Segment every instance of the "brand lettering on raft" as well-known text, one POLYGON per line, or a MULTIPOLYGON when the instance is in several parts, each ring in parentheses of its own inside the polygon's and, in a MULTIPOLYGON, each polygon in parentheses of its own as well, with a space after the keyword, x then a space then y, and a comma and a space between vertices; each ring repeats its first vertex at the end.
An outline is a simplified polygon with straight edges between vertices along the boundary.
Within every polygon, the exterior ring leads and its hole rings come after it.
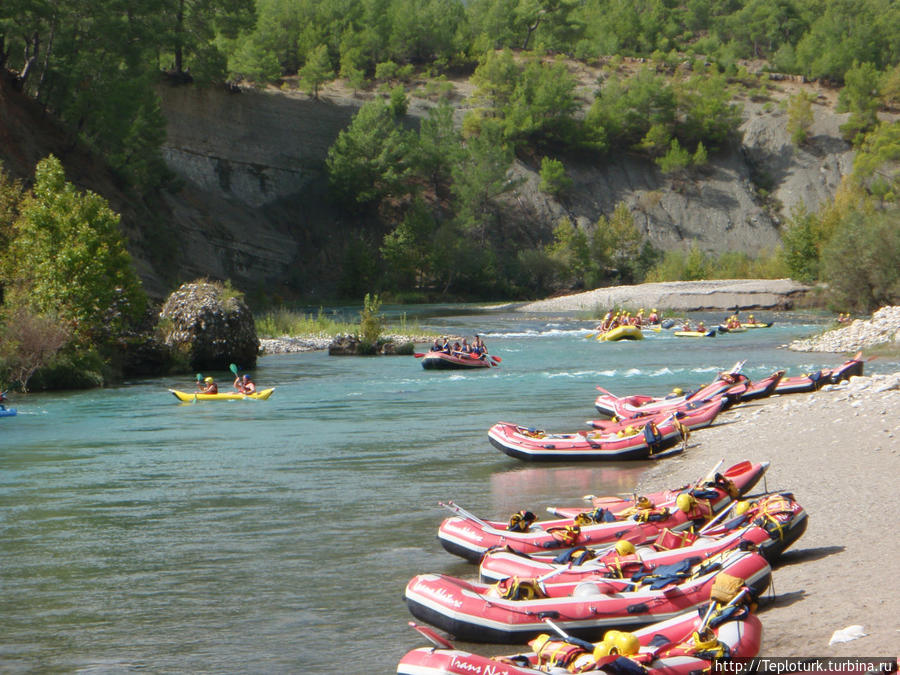
POLYGON ((458 670, 477 674, 478 675, 509 675, 509 670, 505 668, 501 668, 497 666, 485 664, 483 669, 481 665, 470 663, 455 656, 453 656, 450 667, 458 670))
POLYGON ((414 585, 413 590, 429 595, 445 604, 458 608, 463 604, 461 600, 455 600, 453 595, 441 588, 434 589, 420 581, 414 585))
POLYGON ((476 531, 467 526, 463 527, 459 527, 449 523, 444 526, 446 530, 464 535, 476 541, 480 542, 483 540, 483 536, 479 535, 476 531))

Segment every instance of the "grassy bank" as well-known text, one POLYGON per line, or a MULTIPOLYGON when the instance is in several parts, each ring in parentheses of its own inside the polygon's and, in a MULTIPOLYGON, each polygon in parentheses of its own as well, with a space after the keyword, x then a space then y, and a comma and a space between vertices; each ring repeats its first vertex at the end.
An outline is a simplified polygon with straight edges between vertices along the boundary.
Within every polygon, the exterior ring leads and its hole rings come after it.
MULTIPOLYGON (((285 309, 279 309, 265 313, 255 319, 257 333, 260 338, 297 337, 333 337, 341 335, 354 335, 360 333, 360 323, 341 321, 329 316, 321 309, 315 314, 301 313, 285 309)), ((385 322, 382 328, 382 334, 393 334, 438 337, 437 333, 423 329, 417 320, 408 321, 404 312, 396 321, 385 322)))

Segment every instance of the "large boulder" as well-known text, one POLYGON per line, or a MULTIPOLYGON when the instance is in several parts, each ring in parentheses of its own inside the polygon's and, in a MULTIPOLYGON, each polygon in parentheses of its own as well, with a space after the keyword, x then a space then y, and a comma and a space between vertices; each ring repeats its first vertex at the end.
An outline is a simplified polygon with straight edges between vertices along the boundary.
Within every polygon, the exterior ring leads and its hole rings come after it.
POLYGON ((198 281, 184 284, 167 298, 160 313, 160 324, 166 345, 186 356, 192 370, 214 369, 225 370, 232 361, 244 369, 255 366, 259 348, 254 319, 241 294, 217 282, 198 281))

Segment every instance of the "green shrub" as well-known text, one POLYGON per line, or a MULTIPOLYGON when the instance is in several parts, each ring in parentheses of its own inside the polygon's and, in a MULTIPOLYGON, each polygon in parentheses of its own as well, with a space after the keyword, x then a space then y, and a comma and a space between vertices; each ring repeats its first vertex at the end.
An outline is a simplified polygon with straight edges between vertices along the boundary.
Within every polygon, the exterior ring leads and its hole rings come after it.
POLYGON ((377 294, 371 295, 367 293, 364 299, 364 305, 363 309, 360 313, 360 319, 359 330, 361 342, 373 346, 377 344, 383 330, 384 324, 384 317, 379 313, 381 306, 381 300, 377 294))

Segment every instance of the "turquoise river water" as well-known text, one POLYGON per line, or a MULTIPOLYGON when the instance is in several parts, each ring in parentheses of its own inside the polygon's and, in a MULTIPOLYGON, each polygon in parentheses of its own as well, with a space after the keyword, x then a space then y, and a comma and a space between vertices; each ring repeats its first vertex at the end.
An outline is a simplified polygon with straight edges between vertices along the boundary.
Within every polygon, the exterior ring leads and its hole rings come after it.
MULTIPOLYGON (((592 324, 568 318, 457 311, 421 314, 422 327, 456 334, 482 333, 492 354, 502 357, 502 366, 479 372, 425 371, 414 357, 350 358, 317 353, 263 356, 253 372, 258 385, 278 387, 270 400, 180 404, 166 389, 192 389, 192 377, 145 380, 103 390, 15 397, 19 416, 0 420, 0 671, 14 673, 246 673, 392 673, 402 654, 424 641, 405 624, 410 618, 401 597, 406 583, 414 574, 432 571, 471 576, 476 569, 444 552, 434 536, 446 513, 437 502, 451 499, 482 516, 503 519, 519 508, 578 503, 582 494, 630 491, 646 463, 527 464, 504 456, 487 442, 486 429, 501 419, 563 432, 579 429, 593 416, 596 384, 620 393, 659 393, 703 383, 739 359, 748 359, 743 371, 755 380, 783 367, 790 375, 844 362, 841 355, 793 353, 778 346, 821 329, 813 316, 765 315, 774 327, 711 339, 679 339, 665 332, 635 343, 602 343, 584 339, 592 324)), ((883 359, 867 364, 867 372, 900 370, 899 363, 883 359)), ((217 377, 228 386, 231 378, 224 365, 217 377)))

